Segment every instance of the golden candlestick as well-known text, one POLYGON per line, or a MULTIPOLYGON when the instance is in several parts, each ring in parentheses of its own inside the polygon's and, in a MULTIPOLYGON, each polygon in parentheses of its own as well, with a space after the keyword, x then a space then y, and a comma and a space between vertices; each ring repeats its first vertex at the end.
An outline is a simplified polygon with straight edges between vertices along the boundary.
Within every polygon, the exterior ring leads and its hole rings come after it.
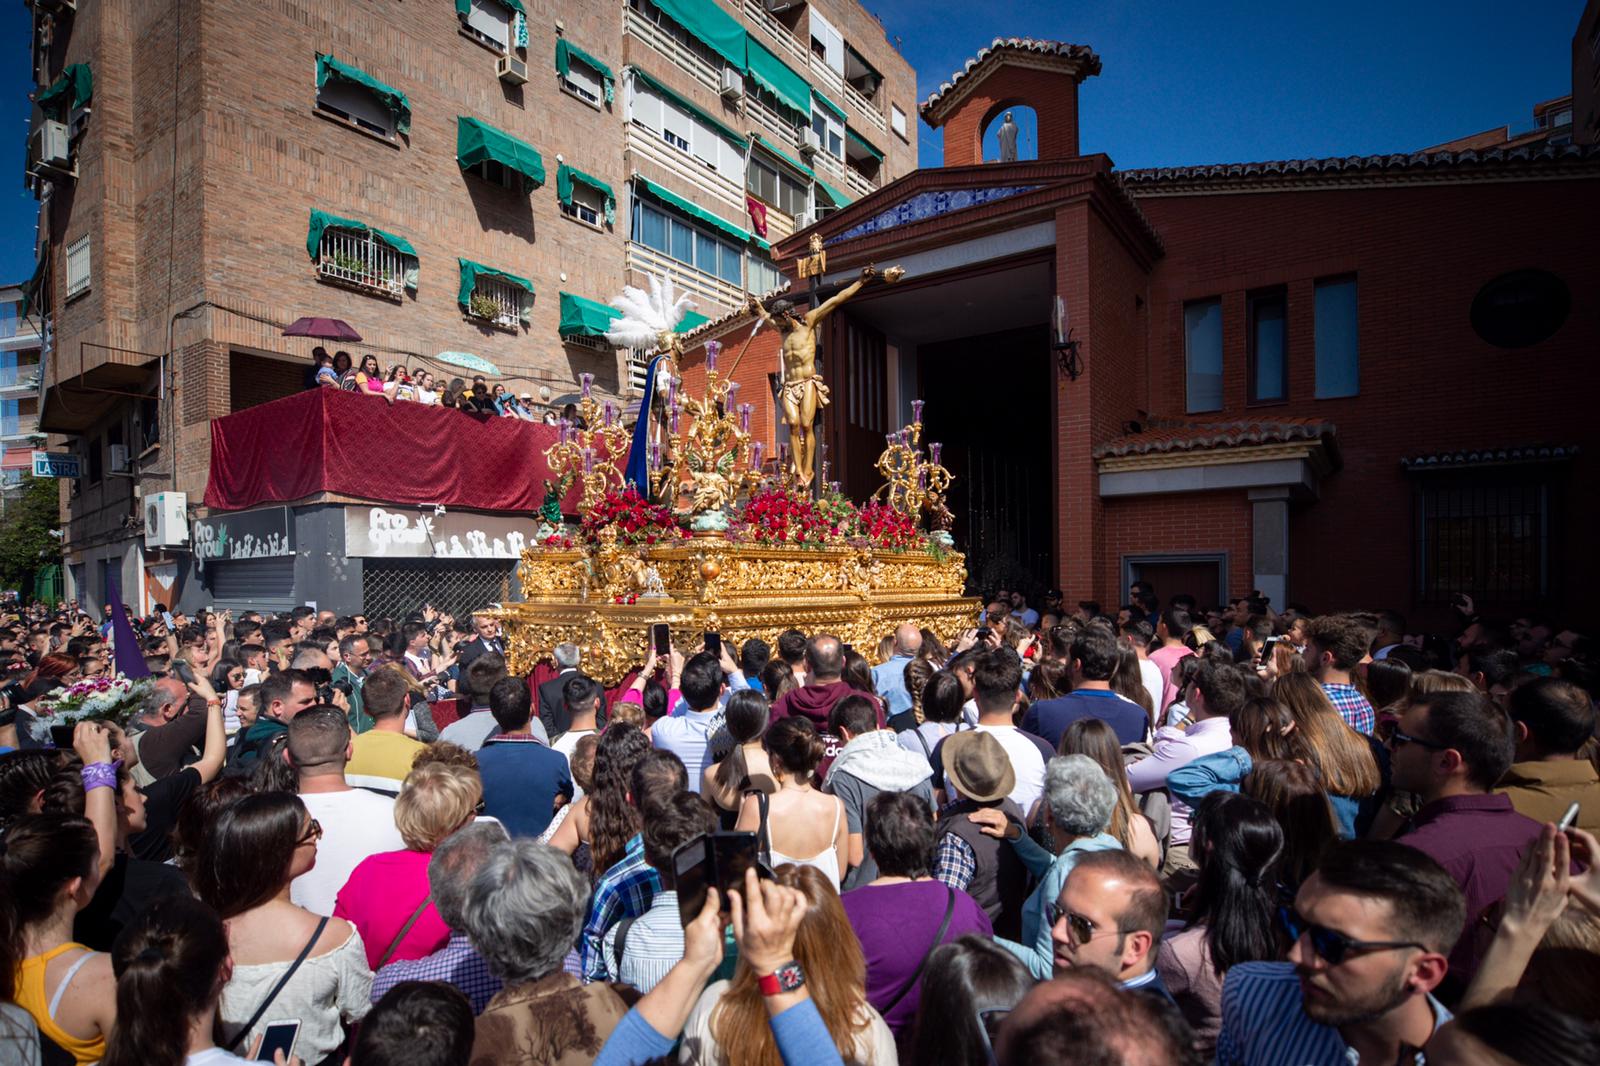
POLYGON ((913 420, 908 426, 886 436, 886 448, 877 461, 876 468, 886 481, 872 496, 919 522, 926 511, 933 529, 948 529, 953 517, 945 504, 945 495, 951 483, 951 474, 940 462, 942 446, 936 442, 929 442, 925 455, 921 439, 923 400, 912 402, 913 420))
POLYGON ((613 403, 596 401, 591 394, 593 374, 580 374, 582 394, 576 406, 578 418, 575 422, 562 419, 557 442, 545 451, 545 457, 551 471, 557 475, 556 490, 563 497, 575 482, 582 487, 579 509, 586 512, 598 503, 609 489, 624 485, 623 463, 626 458, 630 435, 622 423, 620 412, 613 403))
MULTIPOLYGON (((762 444, 750 440, 749 424, 753 408, 751 404, 736 404, 738 384, 722 376, 716 368, 721 345, 714 340, 706 344, 706 382, 703 397, 679 397, 677 381, 673 382, 667 399, 668 419, 667 448, 653 447, 649 458, 653 496, 672 506, 686 490, 689 495, 687 510, 697 516, 726 512, 740 491, 752 492, 762 480, 759 468, 762 444)), ((706 529, 718 529, 718 523, 712 519, 706 529)))

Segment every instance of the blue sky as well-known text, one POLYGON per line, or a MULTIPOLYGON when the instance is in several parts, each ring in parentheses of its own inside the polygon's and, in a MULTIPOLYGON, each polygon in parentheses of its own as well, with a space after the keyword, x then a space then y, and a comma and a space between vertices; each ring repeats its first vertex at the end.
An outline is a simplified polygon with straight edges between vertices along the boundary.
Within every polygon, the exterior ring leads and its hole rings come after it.
MULTIPOLYGON (((994 36, 1036 36, 1088 44, 1103 58, 1104 72, 1086 82, 1080 94, 1081 148, 1087 152, 1106 152, 1120 168, 1407 151, 1506 123, 1515 131, 1530 126, 1532 104, 1570 92, 1570 43, 1583 6, 1581 0, 1458 0, 1432 3, 1359 0, 1320 5, 1238 0, 1102 0, 1097 4, 1064 0, 864 0, 918 72, 920 101, 994 36)), ((32 271, 36 203, 21 185, 28 111, 28 11, 16 0, 0 6, 0 282, 25 279, 32 271)), ((939 134, 922 127, 920 160, 923 166, 939 165, 942 149, 939 134)), ((1024 145, 1030 143, 1032 123, 1024 122, 1024 145)))

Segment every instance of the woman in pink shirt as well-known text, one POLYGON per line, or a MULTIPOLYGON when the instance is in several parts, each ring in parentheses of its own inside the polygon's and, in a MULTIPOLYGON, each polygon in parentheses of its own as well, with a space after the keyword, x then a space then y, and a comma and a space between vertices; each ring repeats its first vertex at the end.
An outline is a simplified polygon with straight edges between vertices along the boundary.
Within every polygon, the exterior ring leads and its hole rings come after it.
POLYGON ((445 945, 450 933, 432 902, 427 869, 433 849, 449 835, 473 821, 482 799, 482 783, 476 771, 459 765, 429 763, 410 772, 394 805, 394 819, 407 849, 372 855, 358 864, 337 897, 334 916, 351 922, 361 934, 369 966, 375 971, 389 961, 421 959, 445 945))

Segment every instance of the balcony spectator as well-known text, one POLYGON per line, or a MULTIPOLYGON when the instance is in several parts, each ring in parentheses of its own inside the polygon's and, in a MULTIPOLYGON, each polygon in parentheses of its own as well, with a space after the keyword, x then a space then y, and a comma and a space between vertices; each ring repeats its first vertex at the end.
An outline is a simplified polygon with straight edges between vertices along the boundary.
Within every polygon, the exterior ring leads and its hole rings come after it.
POLYGON ((465 381, 459 377, 451 379, 442 392, 440 398, 441 405, 449 408, 458 409, 462 407, 461 398, 466 389, 465 381))
POLYGON ((376 356, 368 352, 363 356, 355 378, 358 391, 368 394, 381 395, 392 404, 395 398, 394 382, 386 381, 376 356))
POLYGON ((346 350, 339 350, 334 354, 331 366, 335 374, 337 382, 340 388, 345 389, 353 388, 354 376, 353 359, 346 350))
POLYGON ((440 393, 434 389, 434 382, 431 374, 420 367, 412 372, 413 394, 413 399, 420 404, 429 405, 437 405, 440 401, 440 393))
POLYGON ((332 387, 337 388, 339 384, 339 375, 333 366, 333 359, 324 348, 319 346, 313 350, 313 369, 311 377, 311 387, 332 387))

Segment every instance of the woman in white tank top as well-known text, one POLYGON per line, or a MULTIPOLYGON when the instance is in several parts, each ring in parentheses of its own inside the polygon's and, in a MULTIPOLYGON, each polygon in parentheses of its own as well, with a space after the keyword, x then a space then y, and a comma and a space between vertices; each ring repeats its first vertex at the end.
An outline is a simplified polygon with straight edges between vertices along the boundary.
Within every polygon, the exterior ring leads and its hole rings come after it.
POLYGON ((765 736, 766 751, 780 788, 767 800, 764 818, 762 796, 753 792, 744 797, 736 827, 739 831, 764 832, 762 843, 770 852, 772 867, 788 864, 813 867, 826 876, 837 891, 844 874, 848 852, 848 829, 841 800, 814 787, 814 774, 826 748, 823 741, 807 718, 785 718, 773 724, 765 736))

